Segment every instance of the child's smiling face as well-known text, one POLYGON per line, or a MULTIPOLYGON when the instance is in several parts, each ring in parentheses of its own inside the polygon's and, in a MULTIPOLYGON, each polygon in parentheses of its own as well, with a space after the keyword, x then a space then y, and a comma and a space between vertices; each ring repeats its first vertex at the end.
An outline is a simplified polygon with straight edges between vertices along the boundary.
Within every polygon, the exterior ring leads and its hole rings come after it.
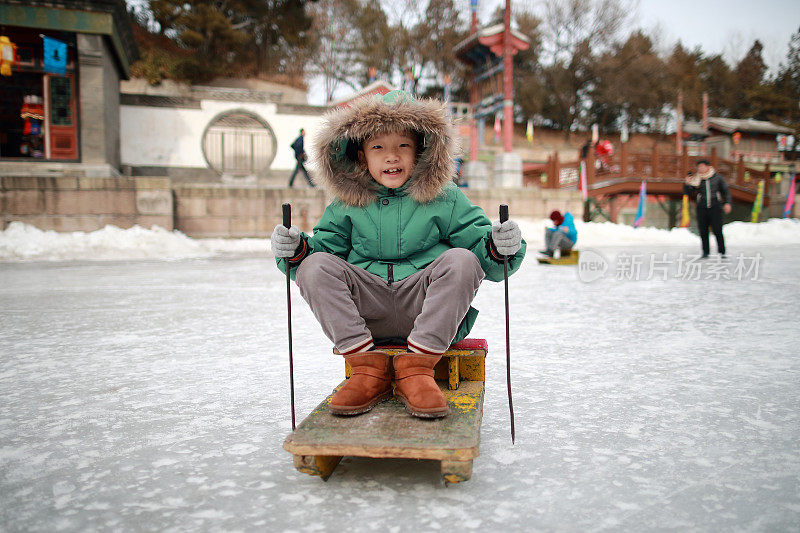
POLYGON ((358 158, 361 166, 367 168, 374 180, 388 188, 397 188, 402 186, 410 177, 416 161, 416 137, 409 132, 401 132, 378 135, 371 137, 364 142, 358 153, 358 158))

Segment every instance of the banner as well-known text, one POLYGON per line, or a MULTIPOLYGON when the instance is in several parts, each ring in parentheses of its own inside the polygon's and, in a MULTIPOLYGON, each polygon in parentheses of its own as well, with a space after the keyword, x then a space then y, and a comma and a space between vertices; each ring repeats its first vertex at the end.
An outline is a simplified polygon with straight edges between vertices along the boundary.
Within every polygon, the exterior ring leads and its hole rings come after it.
POLYGON ((796 176, 793 172, 791 175, 790 185, 783 214, 784 219, 792 216, 792 212, 795 200, 795 191, 796 181, 795 183, 796 176))
POLYGON ((759 222, 759 219, 762 208, 763 202, 764 184, 764 180, 760 180, 758 184, 757 193, 756 199, 755 199, 751 213, 751 222, 755 223, 759 222))
POLYGON ((644 220, 646 213, 646 181, 643 180, 641 185, 640 190, 639 202, 637 212, 634 221, 634 227, 639 227, 644 220))
POLYGON ((50 73, 63 76, 66 72, 67 58, 67 44, 61 41, 43 35, 44 53, 44 69, 46 73, 50 73))
POLYGON ((679 227, 684 228, 689 227, 690 223, 689 199, 688 195, 683 195, 682 204, 681 220, 679 227))
POLYGON ((532 119, 529 119, 527 123, 526 137, 529 143, 533 142, 534 129, 533 128, 533 123, 532 119))

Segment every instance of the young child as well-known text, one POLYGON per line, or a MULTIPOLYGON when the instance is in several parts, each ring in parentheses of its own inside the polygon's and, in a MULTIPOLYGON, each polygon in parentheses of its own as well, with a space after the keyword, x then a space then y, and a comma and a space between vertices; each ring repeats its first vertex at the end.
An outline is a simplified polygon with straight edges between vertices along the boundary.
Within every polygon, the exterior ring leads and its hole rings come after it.
POLYGON ((353 415, 365 412, 393 394, 391 380, 395 379, 395 393, 414 417, 436 418, 448 415, 448 405, 433 377, 434 367, 450 344, 466 337, 478 313, 470 305, 484 276, 494 281, 503 280, 503 255, 508 256, 509 274, 518 269, 526 251, 518 225, 512 221, 492 224, 480 208, 472 204, 453 182, 453 139, 443 103, 415 100, 407 92, 393 91, 381 97, 365 97, 347 108, 330 111, 313 150, 320 183, 334 197, 310 236, 278 224, 272 235, 272 250, 282 272, 288 267, 323 330, 350 365, 354 374, 329 402, 332 414, 353 415), (390 358, 374 346, 391 339, 408 345, 408 352, 390 358))
POLYGON ((558 210, 553 210, 549 217, 554 224, 554 228, 545 228, 545 249, 540 251, 541 254, 554 258, 555 251, 567 252, 573 248, 578 236, 571 213, 567 212, 563 214, 558 210))

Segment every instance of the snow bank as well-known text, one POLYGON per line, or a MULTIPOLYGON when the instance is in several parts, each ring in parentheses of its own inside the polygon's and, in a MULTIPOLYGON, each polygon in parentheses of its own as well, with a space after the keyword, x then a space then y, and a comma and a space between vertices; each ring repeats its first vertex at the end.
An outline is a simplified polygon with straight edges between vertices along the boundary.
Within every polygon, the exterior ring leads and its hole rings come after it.
MULTIPOLYGON (((8 262, 25 261, 57 261, 86 260, 95 261, 149 259, 163 260, 250 255, 269 255, 269 239, 192 239, 178 231, 168 231, 157 226, 149 229, 138 226, 128 229, 109 226, 97 231, 64 233, 40 230, 32 226, 13 221, 0 235, 0 261, 8 262)), ((647 227, 640 228, 610 223, 591 223, 575 222, 579 232, 578 248, 585 247, 657 245, 692 246, 698 244, 698 237, 685 228, 666 230, 647 227)), ((734 222, 725 226, 725 241, 738 246, 800 244, 800 222, 796 219, 772 219, 766 222, 757 224, 734 222)), ((544 219, 520 219, 520 224, 525 238, 534 248, 542 242, 543 232, 550 220, 544 219)))
POLYGON ((137 226, 127 229, 109 225, 98 231, 62 233, 41 230, 33 226, 18 222, 12 222, 9 227, 0 233, 0 261, 23 261, 116 260, 148 259, 169 260, 234 255, 265 254, 269 248, 267 239, 192 239, 178 231, 168 231, 158 226, 148 229, 137 226))
MULTIPOLYGON (((691 246, 699 243, 699 237, 687 228, 675 228, 668 230, 649 227, 635 228, 631 226, 607 222, 597 223, 593 222, 587 223, 576 221, 576 227, 579 233, 578 248, 585 247, 656 245, 661 246, 691 246)), ((771 219, 766 222, 755 224, 744 222, 732 222, 724 226, 725 242, 739 246, 800 244, 800 222, 796 219, 771 219)), ((544 229, 550 224, 549 218, 538 220, 521 220, 520 224, 525 238, 528 242, 537 244, 542 242, 544 229)))

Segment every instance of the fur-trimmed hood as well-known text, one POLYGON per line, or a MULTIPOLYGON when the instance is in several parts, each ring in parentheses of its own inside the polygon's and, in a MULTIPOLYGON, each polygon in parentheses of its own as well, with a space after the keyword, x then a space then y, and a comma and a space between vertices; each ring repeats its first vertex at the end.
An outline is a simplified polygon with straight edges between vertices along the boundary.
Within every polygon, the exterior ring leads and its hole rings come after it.
POLYGON ((454 137, 444 104, 434 100, 416 100, 408 93, 401 91, 393 91, 383 96, 368 96, 355 101, 350 107, 331 110, 325 115, 323 123, 314 141, 311 154, 317 169, 317 182, 345 205, 364 207, 376 199, 376 192, 380 186, 357 160, 357 151, 365 140, 374 135, 411 131, 416 132, 420 138, 424 138, 424 143, 411 175, 404 187, 406 193, 420 203, 430 202, 438 196, 455 174, 454 156, 455 144, 454 137))

